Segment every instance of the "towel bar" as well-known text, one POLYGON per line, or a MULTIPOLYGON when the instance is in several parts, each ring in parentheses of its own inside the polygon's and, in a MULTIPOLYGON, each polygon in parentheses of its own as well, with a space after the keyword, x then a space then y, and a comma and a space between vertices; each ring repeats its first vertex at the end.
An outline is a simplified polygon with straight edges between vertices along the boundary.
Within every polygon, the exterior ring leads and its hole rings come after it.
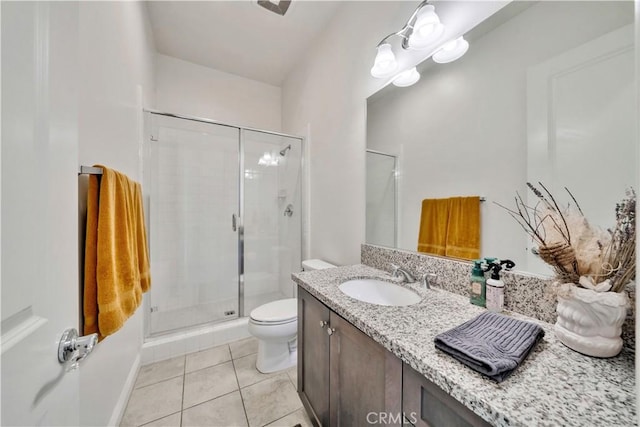
POLYGON ((79 169, 78 174, 85 174, 100 175, 104 174, 102 168, 96 167, 84 166, 80 166, 79 169))

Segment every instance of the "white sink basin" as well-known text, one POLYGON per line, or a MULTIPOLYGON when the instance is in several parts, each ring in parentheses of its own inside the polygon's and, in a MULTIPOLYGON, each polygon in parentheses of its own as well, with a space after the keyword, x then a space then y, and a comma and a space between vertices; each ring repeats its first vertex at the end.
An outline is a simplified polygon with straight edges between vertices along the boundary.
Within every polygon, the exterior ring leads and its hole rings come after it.
POLYGON ((348 296, 361 301, 379 305, 394 306, 406 306, 415 304, 421 301, 421 297, 413 291, 389 282, 373 279, 357 279, 347 281, 339 285, 339 289, 348 296))

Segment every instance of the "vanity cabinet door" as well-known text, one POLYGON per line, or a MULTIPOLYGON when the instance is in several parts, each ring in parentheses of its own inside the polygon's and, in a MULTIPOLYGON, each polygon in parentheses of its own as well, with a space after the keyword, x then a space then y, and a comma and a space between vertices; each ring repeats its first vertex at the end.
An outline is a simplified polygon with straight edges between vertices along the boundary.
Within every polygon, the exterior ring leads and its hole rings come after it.
POLYGON ((330 426, 398 425, 402 425, 401 402, 402 380, 402 361, 341 317, 331 312, 329 325, 331 334, 330 357, 330 426))
POLYGON ((423 376, 405 363, 403 369, 403 411, 407 420, 417 427, 489 427, 488 423, 423 376))
POLYGON ((330 310, 323 304, 303 289, 298 287, 298 393, 312 421, 324 426, 329 426, 329 355, 330 337, 327 333, 327 326, 330 320, 330 310))

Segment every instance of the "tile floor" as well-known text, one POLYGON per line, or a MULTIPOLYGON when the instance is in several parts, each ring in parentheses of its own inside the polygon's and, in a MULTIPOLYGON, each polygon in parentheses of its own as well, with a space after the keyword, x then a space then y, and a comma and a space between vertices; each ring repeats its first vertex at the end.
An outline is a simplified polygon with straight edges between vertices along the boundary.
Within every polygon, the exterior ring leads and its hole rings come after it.
POLYGON ((161 426, 165 427, 208 426, 292 427, 300 423, 304 427, 312 425, 296 392, 297 381, 296 368, 273 374, 263 374, 256 370, 257 342, 254 337, 148 365, 141 368, 120 426, 161 426))

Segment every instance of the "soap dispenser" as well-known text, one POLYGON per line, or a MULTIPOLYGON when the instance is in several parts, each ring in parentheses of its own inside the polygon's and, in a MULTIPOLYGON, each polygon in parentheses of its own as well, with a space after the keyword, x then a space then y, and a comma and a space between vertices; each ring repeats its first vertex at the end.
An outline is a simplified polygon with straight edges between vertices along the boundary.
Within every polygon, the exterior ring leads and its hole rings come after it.
POLYGON ((486 303, 486 282, 482 265, 483 260, 481 259, 479 260, 474 260, 474 265, 472 269, 470 281, 471 282, 470 295, 470 303, 483 307, 485 307, 486 303))
POLYGON ((486 271, 491 271, 491 278, 486 280, 486 306, 488 310, 495 312, 501 312, 504 307, 504 283, 500 278, 499 274, 505 264, 506 270, 513 268, 516 264, 510 260, 503 260, 501 261, 495 261, 489 264, 485 270, 486 271))

